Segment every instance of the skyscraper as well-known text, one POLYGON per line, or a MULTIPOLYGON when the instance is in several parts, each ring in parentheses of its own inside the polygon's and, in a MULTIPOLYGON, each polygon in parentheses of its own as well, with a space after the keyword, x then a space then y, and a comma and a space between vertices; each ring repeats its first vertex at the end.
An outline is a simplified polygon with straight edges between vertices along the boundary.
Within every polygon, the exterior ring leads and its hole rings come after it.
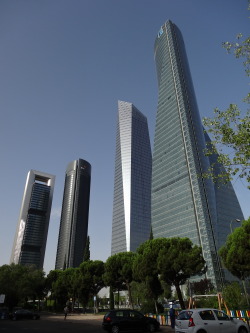
POLYGON ((147 120, 145 116, 132 104, 124 101, 118 101, 118 117, 116 139, 115 174, 114 189, 113 213, 112 230, 112 247, 111 252, 112 254, 129 251, 135 251, 140 244, 149 238, 151 227, 151 182, 152 160, 150 143, 147 120))
POLYGON ((206 275, 214 284, 216 288, 220 289, 225 277, 218 254, 218 250, 222 240, 230 231, 230 220, 243 217, 238 201, 230 184, 230 195, 224 190, 217 190, 211 180, 205 180, 201 175, 207 169, 210 163, 208 157, 204 156, 205 142, 204 133, 197 105, 184 44, 181 33, 177 27, 171 21, 167 21, 160 29, 155 41, 155 58, 157 73, 159 93, 154 145, 152 173, 152 225, 154 237, 189 237, 193 243, 202 247, 203 255, 206 261, 208 269, 206 275))
POLYGON ((55 178, 55 176, 45 173, 33 170, 28 172, 25 188, 16 233, 11 256, 11 263, 26 265, 34 265, 41 270, 43 267, 49 222, 51 209, 55 178))
POLYGON ((91 166, 87 161, 80 159, 70 162, 66 171, 62 209, 57 250, 56 262, 55 269, 63 269, 71 267, 78 267, 83 261, 84 251, 87 239, 90 192, 91 172, 91 166))

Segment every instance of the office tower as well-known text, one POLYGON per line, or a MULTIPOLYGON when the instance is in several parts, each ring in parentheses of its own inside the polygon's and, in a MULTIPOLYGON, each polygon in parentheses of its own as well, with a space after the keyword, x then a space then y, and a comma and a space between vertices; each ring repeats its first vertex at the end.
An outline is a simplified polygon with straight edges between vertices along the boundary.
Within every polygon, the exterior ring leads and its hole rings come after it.
MULTIPOLYGON (((241 221, 245 219, 244 218, 242 211, 232 185, 230 181, 229 183, 225 184, 214 184, 215 195, 216 199, 217 217, 217 234, 218 248, 221 248, 225 243, 228 235, 235 227, 239 227, 239 223, 237 226, 237 221, 241 221)), ((222 173, 226 173, 224 167, 219 163, 217 159, 219 155, 213 154, 209 156, 210 165, 212 165, 216 176, 222 173)), ((207 133, 205 133, 205 137, 206 145, 208 146, 212 143, 207 133)), ((225 273, 228 274, 227 270, 225 273)))
POLYGON ((118 117, 116 139, 115 174, 114 189, 113 211, 112 232, 112 245, 111 252, 112 254, 129 251, 135 251, 138 246, 143 242, 149 239, 151 227, 151 182, 152 160, 150 143, 147 120, 145 116, 132 104, 124 101, 118 101, 118 117))
POLYGON ((209 158, 204 156, 205 142, 205 137, 197 105, 184 44, 181 33, 177 27, 171 21, 167 21, 160 29, 155 41, 155 58, 157 73, 159 93, 154 145, 152 173, 152 227, 154 237, 189 237, 193 243, 202 247, 203 255, 206 261, 208 270, 205 276, 211 280, 215 287, 219 290, 224 282, 225 276, 218 254, 218 250, 222 240, 230 231, 229 222, 236 218, 243 218, 238 201, 232 188, 230 193, 227 197, 228 203, 225 199, 226 190, 217 190, 211 180, 205 180, 201 175, 209 166, 209 158))
POLYGON ((55 180, 55 176, 45 173, 33 170, 28 172, 25 188, 16 233, 11 256, 11 263, 26 265, 35 265, 38 269, 43 269, 44 258, 46 245, 49 222, 52 202, 53 193, 55 180))
POLYGON ((55 269, 65 269, 71 267, 78 267, 83 261, 84 251, 87 239, 88 227, 89 206, 90 194, 91 170, 91 166, 87 161, 80 159, 69 162, 66 172, 62 208, 59 234, 56 261, 55 269))

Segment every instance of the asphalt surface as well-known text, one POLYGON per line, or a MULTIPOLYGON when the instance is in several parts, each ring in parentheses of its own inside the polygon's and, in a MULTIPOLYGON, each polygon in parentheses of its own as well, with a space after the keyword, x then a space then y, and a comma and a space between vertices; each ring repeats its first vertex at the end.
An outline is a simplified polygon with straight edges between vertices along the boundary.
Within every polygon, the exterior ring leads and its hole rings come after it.
MULTIPOLYGON (((60 332, 65 333, 102 333, 106 332, 102 329, 101 323, 102 324, 103 315, 83 314, 75 315, 77 314, 71 314, 67 316, 66 320, 64 320, 64 315, 52 314, 45 314, 41 313, 41 318, 38 320, 22 320, 18 321, 6 320, 0 320, 0 333, 54 333, 60 332)), ((171 333, 175 331, 169 326, 161 326, 161 333, 171 333)))

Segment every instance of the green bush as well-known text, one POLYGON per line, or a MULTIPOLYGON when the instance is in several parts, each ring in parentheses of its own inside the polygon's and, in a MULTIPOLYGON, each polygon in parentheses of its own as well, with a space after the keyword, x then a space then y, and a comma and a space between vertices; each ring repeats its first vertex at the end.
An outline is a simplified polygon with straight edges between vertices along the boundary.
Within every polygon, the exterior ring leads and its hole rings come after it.
MULTIPOLYGON (((148 302, 143 303, 141 307, 141 312, 146 313, 144 314, 149 313, 154 313, 156 312, 155 305, 154 301, 146 301, 148 302)), ((162 304, 158 303, 157 302, 157 307, 158 313, 162 313, 164 312, 164 308, 162 304)))

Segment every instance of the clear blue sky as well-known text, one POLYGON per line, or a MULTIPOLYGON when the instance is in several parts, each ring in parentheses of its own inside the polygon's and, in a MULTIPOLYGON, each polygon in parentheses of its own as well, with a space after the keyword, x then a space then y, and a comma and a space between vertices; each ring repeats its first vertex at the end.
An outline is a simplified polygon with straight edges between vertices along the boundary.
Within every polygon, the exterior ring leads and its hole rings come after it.
MULTIPOLYGON (((153 54, 154 41, 160 27, 169 18, 179 27, 183 34, 201 116, 212 116, 214 107, 224 109, 231 103, 237 103, 245 107, 241 102, 247 93, 249 86, 240 60, 236 60, 221 47, 222 41, 233 40, 240 31, 246 36, 249 32, 247 0, 61 0, 0 0, 0 108, 1 112, 0 133, 0 175, 1 179, 0 206, 0 265, 9 263, 26 177, 29 170, 33 169, 57 175, 44 266, 46 273, 54 269, 66 165, 74 159, 83 158, 92 164, 92 177, 89 224, 91 258, 105 261, 110 256, 114 174, 115 142, 117 111, 117 100, 132 102, 148 118, 152 147, 157 103, 157 81, 153 54)), ((245 216, 250 216, 249 192, 239 180, 234 185, 245 216)))

